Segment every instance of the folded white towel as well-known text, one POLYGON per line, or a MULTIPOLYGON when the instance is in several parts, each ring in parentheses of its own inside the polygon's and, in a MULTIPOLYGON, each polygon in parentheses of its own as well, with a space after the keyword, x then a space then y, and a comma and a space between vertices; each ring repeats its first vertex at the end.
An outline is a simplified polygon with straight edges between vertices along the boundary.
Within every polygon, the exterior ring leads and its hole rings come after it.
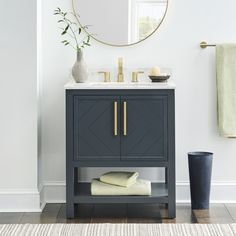
POLYGON ((134 172, 116 171, 111 171, 113 172, 108 172, 104 174, 100 177, 100 181, 106 183, 120 186, 127 187, 131 186, 132 184, 136 183, 137 177, 139 176, 138 172, 134 172))
POLYGON ((102 182, 97 179, 93 179, 91 185, 91 194, 94 195, 139 195, 151 195, 151 182, 147 180, 138 179, 136 183, 135 183, 129 187, 127 187, 117 186, 105 183, 102 182))

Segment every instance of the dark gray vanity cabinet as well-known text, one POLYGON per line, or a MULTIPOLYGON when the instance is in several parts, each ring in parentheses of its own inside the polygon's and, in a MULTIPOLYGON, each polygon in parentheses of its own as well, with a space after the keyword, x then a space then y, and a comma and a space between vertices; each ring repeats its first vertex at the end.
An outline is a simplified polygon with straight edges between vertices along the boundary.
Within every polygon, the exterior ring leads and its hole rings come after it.
POLYGON ((168 205, 169 218, 175 218, 175 122, 174 99, 174 89, 126 89, 122 90, 114 89, 109 89, 105 90, 101 89, 94 90, 78 89, 66 89, 66 184, 67 218, 74 218, 74 209, 77 204, 82 203, 164 203, 168 205), (126 167, 153 167, 165 169, 165 182, 161 183, 152 183, 152 196, 92 196, 90 192, 90 183, 80 182, 78 176, 79 169, 85 167, 126 167))
POLYGON ((121 96, 121 119, 122 124, 127 119, 126 135, 124 135, 123 129, 121 132, 121 158, 123 161, 128 160, 147 160, 162 160, 162 161, 167 159, 167 109, 168 109, 167 105, 168 97, 164 95, 133 96, 131 95, 129 96, 121 96), (124 109, 126 110, 126 117, 122 117, 124 114, 124 109), (123 104, 127 104, 125 108, 123 104))
POLYGON ((119 159, 120 157, 120 144, 119 135, 115 136, 113 132, 114 128, 114 104, 120 105, 118 103, 120 96, 74 96, 74 140, 73 138, 74 145, 74 160, 81 160, 96 159, 100 160, 104 158, 119 159))

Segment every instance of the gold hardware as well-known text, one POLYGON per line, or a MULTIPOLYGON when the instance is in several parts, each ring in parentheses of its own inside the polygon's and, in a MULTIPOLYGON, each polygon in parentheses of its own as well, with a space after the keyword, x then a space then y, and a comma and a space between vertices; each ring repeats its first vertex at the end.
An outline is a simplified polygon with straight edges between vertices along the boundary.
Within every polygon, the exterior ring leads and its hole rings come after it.
POLYGON ((123 66, 123 59, 122 58, 118 58, 118 77, 117 82, 124 82, 123 66))
POLYGON ((213 44, 208 44, 207 42, 203 41, 200 43, 200 47, 203 49, 204 49, 208 47, 214 47, 217 45, 213 44))
POLYGON ((117 103, 115 100, 114 105, 114 136, 117 136, 117 103))
POLYGON ((97 73, 102 74, 104 75, 104 82, 110 82, 110 72, 102 71, 101 71, 97 73))
POLYGON ((123 135, 126 136, 127 134, 127 102, 123 102, 123 109, 124 109, 123 111, 124 119, 123 123, 124 122, 123 126, 124 124, 123 131, 123 135))
POLYGON ((138 82, 138 74, 142 74, 145 72, 141 71, 137 71, 139 72, 132 72, 132 82, 138 82))

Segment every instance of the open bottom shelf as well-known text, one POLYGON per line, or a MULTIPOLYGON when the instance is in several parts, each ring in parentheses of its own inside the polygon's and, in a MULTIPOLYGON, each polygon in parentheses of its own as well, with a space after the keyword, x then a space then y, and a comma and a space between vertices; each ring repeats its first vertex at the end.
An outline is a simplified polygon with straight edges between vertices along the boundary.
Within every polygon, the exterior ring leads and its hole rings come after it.
POLYGON ((91 193, 90 188, 91 184, 89 183, 85 183, 81 182, 79 183, 75 183, 75 188, 74 203, 167 203, 168 201, 168 188, 166 184, 164 183, 153 183, 151 184, 152 190, 152 194, 149 196, 92 196, 91 193))

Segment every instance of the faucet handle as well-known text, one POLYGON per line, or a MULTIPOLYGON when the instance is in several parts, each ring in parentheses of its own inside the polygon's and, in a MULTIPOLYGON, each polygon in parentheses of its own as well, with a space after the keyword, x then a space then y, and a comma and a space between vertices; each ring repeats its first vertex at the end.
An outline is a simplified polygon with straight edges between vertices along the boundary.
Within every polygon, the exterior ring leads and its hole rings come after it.
POLYGON ((142 74, 145 72, 141 71, 136 71, 138 72, 132 72, 132 82, 138 82, 138 74, 142 74))
POLYGON ((110 82, 110 72, 104 71, 99 71, 98 74, 103 74, 104 76, 104 82, 110 82))

